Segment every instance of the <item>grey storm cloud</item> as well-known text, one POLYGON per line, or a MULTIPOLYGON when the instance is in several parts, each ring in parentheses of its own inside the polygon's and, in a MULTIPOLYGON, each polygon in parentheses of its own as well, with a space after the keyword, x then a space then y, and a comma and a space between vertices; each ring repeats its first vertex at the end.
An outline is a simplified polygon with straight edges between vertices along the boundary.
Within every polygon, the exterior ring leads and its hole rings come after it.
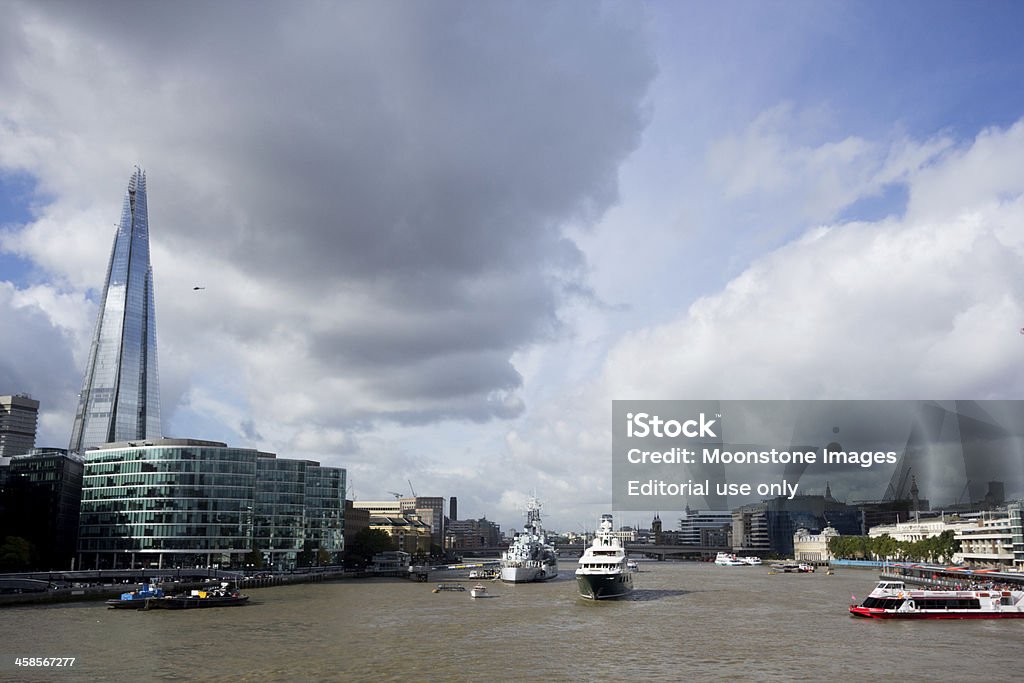
POLYGON ((73 397, 78 390, 82 370, 77 369, 62 332, 37 306, 19 304, 13 300, 11 288, 0 283, 0 328, 3 332, 5 352, 0 360, 0 393, 27 393, 38 399, 49 400, 53 396, 73 397))
MULTIPOLYGON (((520 404, 492 396, 515 390, 523 381, 509 360, 515 351, 559 333, 558 310, 568 291, 586 291, 584 256, 563 231, 566 225, 589 225, 618 200, 618 167, 638 145, 649 115, 644 98, 656 72, 643 7, 588 2, 162 3, 91 2, 9 6, 22 21, 7 25, 15 62, 0 71, 4 81, 45 101, 45 75, 34 85, 25 74, 46 74, 46 54, 75 54, 95 72, 95 92, 104 97, 111 140, 146 154, 153 236, 182 258, 199 253, 279 286, 291 299, 277 320, 305 338, 304 350, 325 374, 346 374, 383 401, 411 398, 390 416, 506 416, 520 404), (325 305, 336 292, 359 292, 360 313, 332 325, 311 322, 307 308, 325 305), (41 46, 16 26, 45 25, 55 44, 41 46), (28 69, 22 49, 38 57, 28 69)), ((219 327, 273 342, 274 328, 243 320, 244 311, 222 310, 219 327)))

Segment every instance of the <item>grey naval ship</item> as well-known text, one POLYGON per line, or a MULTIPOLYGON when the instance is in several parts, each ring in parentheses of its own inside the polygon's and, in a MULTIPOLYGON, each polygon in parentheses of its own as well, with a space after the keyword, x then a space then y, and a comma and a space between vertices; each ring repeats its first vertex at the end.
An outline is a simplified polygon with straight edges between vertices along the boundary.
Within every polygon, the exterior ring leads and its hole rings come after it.
POLYGON ((526 519, 523 530, 513 540, 510 546, 502 555, 500 566, 500 577, 503 582, 519 583, 545 581, 556 577, 558 573, 558 562, 554 547, 547 543, 541 522, 540 511, 541 505, 534 496, 528 503, 526 511, 526 519))

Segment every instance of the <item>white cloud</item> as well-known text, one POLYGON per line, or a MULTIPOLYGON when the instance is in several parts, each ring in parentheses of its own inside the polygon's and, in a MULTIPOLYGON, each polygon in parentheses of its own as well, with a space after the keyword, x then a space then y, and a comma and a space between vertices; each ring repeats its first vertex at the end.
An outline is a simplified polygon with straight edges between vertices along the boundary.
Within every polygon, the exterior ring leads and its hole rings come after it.
MULTIPOLYGON (((681 398, 971 398, 1012 397, 1024 382, 1024 374, 1013 369, 1022 343, 1017 331, 1024 318, 1024 284, 1017 275, 1024 265, 1024 169, 1017 163, 1024 152, 1024 125, 1018 123, 1005 131, 988 130, 966 149, 941 156, 917 171, 921 147, 910 144, 888 157, 916 158, 904 167, 912 200, 906 215, 872 223, 854 222, 818 228, 758 259, 720 291, 697 300, 680 320, 632 332, 609 356, 604 375, 610 392, 626 396, 671 396, 681 398)), ((818 157, 814 149, 802 157, 818 157)))
POLYGON ((777 207, 772 213, 776 221, 783 217, 793 224, 831 220, 841 210, 859 199, 879 194, 889 184, 902 181, 952 145, 945 137, 919 143, 900 137, 887 144, 852 136, 822 143, 812 141, 820 136, 812 122, 825 114, 795 114, 792 105, 783 104, 762 113, 742 132, 724 137, 709 147, 708 164, 712 175, 723 187, 725 199, 734 202, 739 200, 770 201, 777 207), (777 208, 786 208, 791 214, 783 216, 777 215, 777 208))

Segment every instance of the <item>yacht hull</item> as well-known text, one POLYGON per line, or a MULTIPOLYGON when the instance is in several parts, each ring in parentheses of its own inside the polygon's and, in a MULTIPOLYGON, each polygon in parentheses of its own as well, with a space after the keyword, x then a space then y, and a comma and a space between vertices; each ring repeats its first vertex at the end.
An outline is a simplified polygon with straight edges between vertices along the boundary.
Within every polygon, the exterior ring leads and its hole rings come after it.
POLYGON ((595 600, 619 598, 627 595, 633 591, 633 582, 631 573, 624 574, 605 575, 591 574, 577 574, 576 578, 581 598, 595 600))

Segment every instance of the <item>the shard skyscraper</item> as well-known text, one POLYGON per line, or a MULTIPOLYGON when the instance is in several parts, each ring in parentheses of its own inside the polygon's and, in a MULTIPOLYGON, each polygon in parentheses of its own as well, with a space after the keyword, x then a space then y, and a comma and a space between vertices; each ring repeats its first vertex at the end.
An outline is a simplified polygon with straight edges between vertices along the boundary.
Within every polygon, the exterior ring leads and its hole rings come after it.
POLYGON ((113 442, 162 437, 161 429, 153 280, 150 258, 146 184, 146 175, 137 167, 129 183, 109 262, 106 279, 72 433, 69 450, 80 453, 90 446, 113 442))

